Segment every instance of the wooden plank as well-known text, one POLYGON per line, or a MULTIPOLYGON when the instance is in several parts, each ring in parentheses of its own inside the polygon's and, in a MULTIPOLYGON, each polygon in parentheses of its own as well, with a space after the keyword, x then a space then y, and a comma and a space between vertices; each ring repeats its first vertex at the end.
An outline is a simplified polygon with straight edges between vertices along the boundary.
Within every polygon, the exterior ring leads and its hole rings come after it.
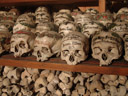
POLYGON ((100 67, 99 65, 99 61, 97 60, 95 60, 91 58, 77 65, 67 65, 65 61, 63 61, 59 58, 53 58, 45 62, 37 62, 35 57, 32 56, 28 57, 14 58, 12 54, 8 55, 6 55, 1 57, 0 60, 0 65, 7 66, 23 67, 34 68, 42 69, 55 70, 64 71, 81 72, 93 73, 106 74, 111 74, 124 75, 128 76, 128 62, 124 61, 125 60, 114 61, 111 65, 107 66, 104 66, 100 67))

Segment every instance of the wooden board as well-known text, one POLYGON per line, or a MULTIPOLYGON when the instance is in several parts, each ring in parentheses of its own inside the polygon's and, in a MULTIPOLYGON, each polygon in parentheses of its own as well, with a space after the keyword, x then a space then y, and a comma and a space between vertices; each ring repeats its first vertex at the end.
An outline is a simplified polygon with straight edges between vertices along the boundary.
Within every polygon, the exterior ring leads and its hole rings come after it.
POLYGON ((56 70, 63 71, 80 72, 92 73, 107 74, 111 74, 124 75, 128 76, 128 62, 124 61, 125 60, 114 61, 111 65, 107 66, 104 66, 100 67, 99 65, 99 61, 97 60, 95 60, 91 58, 77 65, 67 65, 65 61, 63 61, 59 58, 52 58, 49 60, 45 62, 37 62, 35 57, 32 56, 28 57, 14 58, 12 54, 8 55, 6 55, 1 57, 0 60, 0 65, 9 66, 21 67, 36 68, 41 69, 56 70))

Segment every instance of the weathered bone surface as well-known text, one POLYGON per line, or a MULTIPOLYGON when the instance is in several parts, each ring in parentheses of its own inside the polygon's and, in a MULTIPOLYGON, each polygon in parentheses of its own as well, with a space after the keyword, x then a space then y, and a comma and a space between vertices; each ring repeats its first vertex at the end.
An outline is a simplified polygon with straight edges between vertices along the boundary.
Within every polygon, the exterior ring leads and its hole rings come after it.
POLYGON ((48 60, 48 58, 56 54, 59 55, 60 54, 60 50, 61 40, 62 36, 59 34, 53 31, 47 31, 49 32, 44 32, 35 38, 34 46, 34 50, 33 55, 37 57, 37 61, 43 61, 48 60))
POLYGON ((78 32, 72 32, 70 33, 62 39, 61 50, 61 59, 66 61, 67 63, 67 64, 71 65, 75 65, 82 61, 83 61, 88 57, 89 47, 89 43, 87 38, 82 34, 78 32))
POLYGON ((17 57, 26 56, 29 52, 30 54, 33 49, 33 45, 35 38, 35 37, 34 33, 23 31, 19 31, 15 33, 14 33, 11 38, 11 47, 10 51, 14 53, 14 57, 17 57))
POLYGON ((118 34, 111 32, 107 32, 101 31, 103 32, 100 32, 93 37, 92 40, 91 46, 92 50, 92 54, 93 58, 98 59, 100 62, 100 66, 104 65, 108 65, 111 64, 112 60, 117 59, 122 55, 122 46, 123 42, 122 44, 122 39, 120 38, 118 34))
POLYGON ((85 13, 88 14, 95 15, 99 13, 98 10, 97 10, 94 8, 88 8, 89 9, 85 10, 85 13))

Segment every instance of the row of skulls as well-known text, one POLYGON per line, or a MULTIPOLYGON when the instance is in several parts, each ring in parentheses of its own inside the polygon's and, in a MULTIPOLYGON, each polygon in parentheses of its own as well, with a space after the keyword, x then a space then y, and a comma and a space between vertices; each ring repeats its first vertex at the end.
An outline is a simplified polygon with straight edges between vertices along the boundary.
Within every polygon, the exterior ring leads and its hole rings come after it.
POLYGON ((37 57, 37 61, 43 61, 48 60, 48 58, 54 56, 52 55, 61 56, 61 60, 66 60, 67 64, 71 65, 75 65, 86 59, 87 59, 89 52, 90 47, 92 50, 92 54, 93 58, 98 59, 99 59, 100 63, 100 66, 105 65, 109 65, 112 61, 113 59, 117 59, 122 56, 123 46, 123 42, 124 40, 125 57, 124 55, 125 60, 128 60, 127 49, 127 40, 128 34, 127 36, 128 29, 127 24, 128 16, 128 10, 127 8, 123 8, 119 10, 117 14, 114 14, 114 15, 109 12, 98 13, 98 11, 94 9, 91 8, 85 11, 84 13, 75 9, 72 13, 70 10, 66 9, 62 9, 57 12, 53 12, 53 18, 48 11, 49 10, 45 7, 38 7, 35 12, 36 13, 29 12, 22 14, 15 19, 15 23, 12 29, 12 36, 10 35, 8 37, 6 33, 10 34, 8 30, 8 28, 1 23, 0 27, 1 41, 1 53, 2 53, 9 50, 14 53, 14 57, 19 57, 33 54, 33 55, 37 57), (8 50, 5 50, 4 46, 8 46, 8 50), (10 44, 6 43, 10 40, 10 44), (91 41, 91 45, 90 43, 89 41, 91 41), (2 36, 3 33, 3 38, 2 36))

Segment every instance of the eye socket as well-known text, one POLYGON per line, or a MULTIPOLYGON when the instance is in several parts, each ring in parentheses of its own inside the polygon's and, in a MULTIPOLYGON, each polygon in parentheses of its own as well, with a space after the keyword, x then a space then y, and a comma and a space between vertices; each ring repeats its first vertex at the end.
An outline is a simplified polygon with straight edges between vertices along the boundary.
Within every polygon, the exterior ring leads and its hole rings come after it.
POLYGON ((21 41, 19 45, 19 47, 24 48, 25 48, 25 44, 24 41, 21 41))
POLYGON ((109 47, 108 49, 108 53, 109 52, 113 53, 114 49, 113 51, 114 47, 109 47))
POLYGON ((102 49, 99 47, 95 47, 94 49, 94 53, 97 55, 101 53, 102 49))
POLYGON ((44 47, 43 46, 41 51, 46 54, 47 53, 49 53, 48 48, 44 47))
POLYGON ((80 57, 81 55, 80 54, 80 50, 75 50, 75 51, 74 55, 80 57))
POLYGON ((62 50, 63 56, 67 56, 69 52, 68 50, 64 50, 63 52, 62 50))

